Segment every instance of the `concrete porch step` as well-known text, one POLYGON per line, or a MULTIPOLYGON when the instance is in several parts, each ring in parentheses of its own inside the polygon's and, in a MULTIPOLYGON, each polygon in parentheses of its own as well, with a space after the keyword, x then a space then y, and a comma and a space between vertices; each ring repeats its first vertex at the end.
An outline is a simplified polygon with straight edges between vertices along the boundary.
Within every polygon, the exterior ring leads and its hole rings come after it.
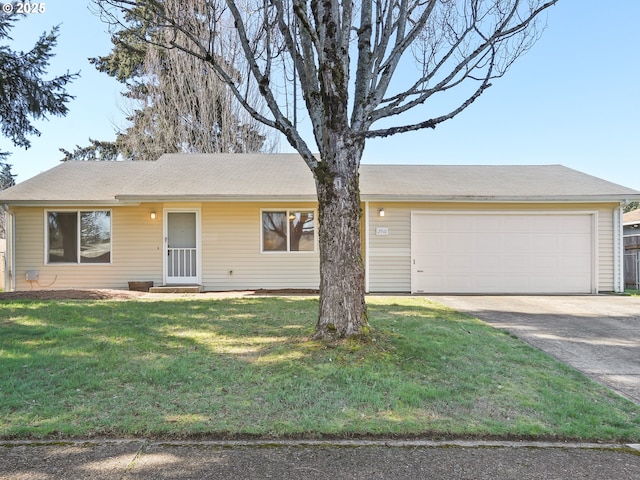
POLYGON ((150 287, 149 293, 200 293, 204 290, 201 285, 163 285, 159 286, 150 287))

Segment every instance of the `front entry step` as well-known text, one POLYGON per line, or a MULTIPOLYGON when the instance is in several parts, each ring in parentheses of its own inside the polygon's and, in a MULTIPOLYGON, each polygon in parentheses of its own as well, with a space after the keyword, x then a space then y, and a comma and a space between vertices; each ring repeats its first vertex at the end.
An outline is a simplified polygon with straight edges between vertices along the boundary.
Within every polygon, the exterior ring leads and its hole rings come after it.
POLYGON ((200 293, 203 291, 203 287, 200 285, 163 285, 149 288, 149 293, 200 293))

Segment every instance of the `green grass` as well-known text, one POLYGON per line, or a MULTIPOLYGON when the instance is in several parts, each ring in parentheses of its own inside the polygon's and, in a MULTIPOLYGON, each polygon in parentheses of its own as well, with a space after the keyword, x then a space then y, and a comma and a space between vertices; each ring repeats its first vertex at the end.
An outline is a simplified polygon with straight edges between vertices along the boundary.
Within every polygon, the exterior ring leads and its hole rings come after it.
POLYGON ((373 334, 370 342, 346 341, 332 344, 310 341, 318 305, 313 297, 216 299, 212 300, 148 301, 17 301, 0 304, 0 438, 34 438, 108 436, 143 436, 165 438, 232 437, 244 436, 283 437, 420 436, 432 438, 451 437, 550 438, 640 442, 640 408, 504 332, 421 298, 370 298, 369 305, 373 334))
POLYGON ((632 296, 640 296, 640 290, 628 289, 626 289, 625 292, 626 293, 632 296))

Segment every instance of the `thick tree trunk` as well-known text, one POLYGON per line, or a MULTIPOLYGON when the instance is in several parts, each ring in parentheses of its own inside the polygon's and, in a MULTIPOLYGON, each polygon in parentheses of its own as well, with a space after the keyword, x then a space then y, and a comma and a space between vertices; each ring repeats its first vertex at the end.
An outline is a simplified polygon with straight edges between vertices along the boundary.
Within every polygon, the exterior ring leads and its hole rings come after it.
POLYGON ((315 172, 319 205, 320 293, 319 315, 314 338, 319 339, 342 338, 369 334, 365 300, 364 269, 361 252, 360 217, 360 202, 358 168, 362 150, 359 146, 351 149, 339 149, 333 152, 330 159, 324 160, 315 172))

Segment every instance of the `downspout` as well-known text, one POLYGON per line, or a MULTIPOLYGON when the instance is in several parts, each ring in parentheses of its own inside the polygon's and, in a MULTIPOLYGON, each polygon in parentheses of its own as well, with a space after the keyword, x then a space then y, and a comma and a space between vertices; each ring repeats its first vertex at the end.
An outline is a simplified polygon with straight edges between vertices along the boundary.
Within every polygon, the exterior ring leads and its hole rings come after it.
POLYGON ((623 203, 621 202, 620 206, 614 208, 613 213, 613 276, 614 274, 613 284, 615 293, 620 293, 624 292, 624 268, 623 270, 624 253, 622 229, 623 221, 623 203))
POLYGON ((7 233, 6 238, 5 265, 5 280, 4 284, 7 291, 15 291, 15 281, 13 272, 15 267, 15 247, 14 249, 15 241, 15 216, 10 210, 7 204, 3 204, 2 209, 5 213, 5 232, 7 233))

